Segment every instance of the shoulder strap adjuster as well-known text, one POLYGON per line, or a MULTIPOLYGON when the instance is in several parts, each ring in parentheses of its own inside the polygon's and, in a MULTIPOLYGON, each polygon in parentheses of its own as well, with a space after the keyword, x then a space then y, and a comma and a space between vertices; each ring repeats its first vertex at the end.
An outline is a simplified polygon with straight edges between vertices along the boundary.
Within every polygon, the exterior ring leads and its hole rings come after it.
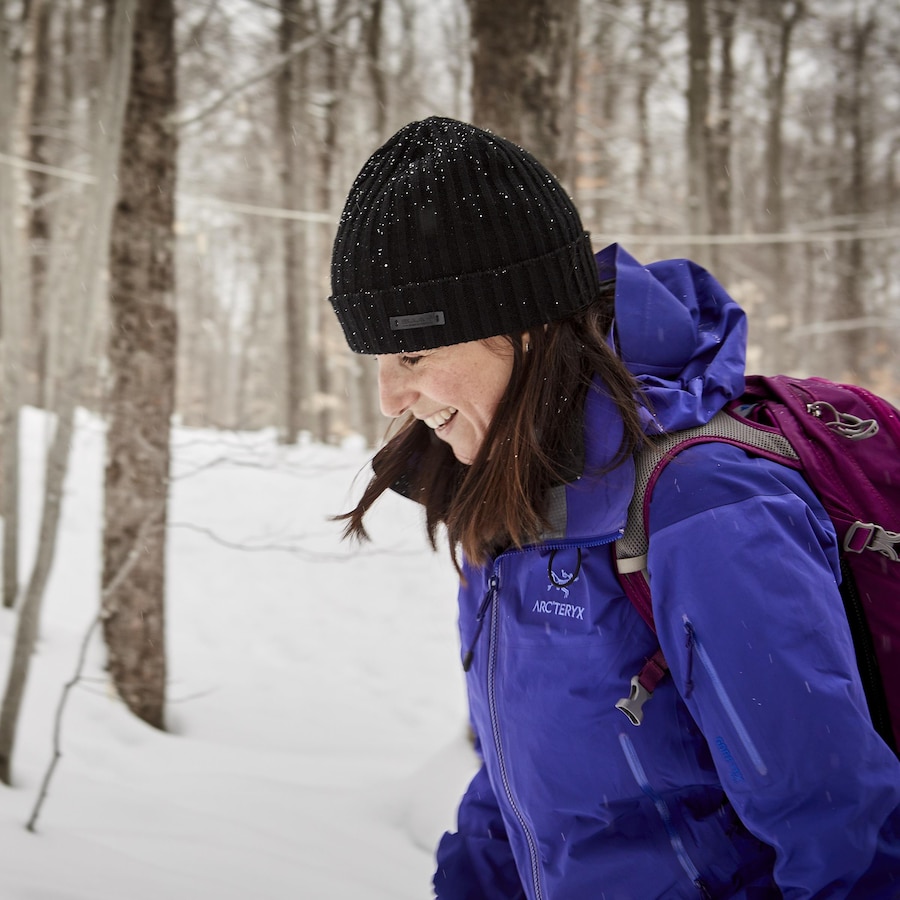
POLYGON ((856 520, 848 529, 843 542, 843 548, 846 552, 861 553, 866 550, 873 550, 894 561, 900 561, 900 555, 897 548, 900 543, 900 533, 888 531, 881 526, 874 523, 864 523, 856 520))

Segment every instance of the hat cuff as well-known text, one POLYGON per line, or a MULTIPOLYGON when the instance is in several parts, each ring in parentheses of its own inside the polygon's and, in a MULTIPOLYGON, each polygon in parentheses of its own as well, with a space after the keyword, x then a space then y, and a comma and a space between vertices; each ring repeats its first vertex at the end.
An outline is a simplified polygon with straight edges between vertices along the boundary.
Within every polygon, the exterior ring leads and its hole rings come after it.
POLYGON ((589 237, 586 231, 577 239, 552 252, 513 264, 489 270, 384 289, 336 295, 329 298, 352 351, 367 354, 387 354, 429 349, 525 330, 529 327, 563 318, 587 306, 599 297, 599 282, 589 237))

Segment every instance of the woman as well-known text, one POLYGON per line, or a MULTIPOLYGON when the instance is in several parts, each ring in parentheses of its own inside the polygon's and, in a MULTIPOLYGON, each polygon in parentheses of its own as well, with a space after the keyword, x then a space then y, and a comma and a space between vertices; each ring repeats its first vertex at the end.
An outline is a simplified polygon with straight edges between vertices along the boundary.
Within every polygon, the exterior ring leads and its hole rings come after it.
POLYGON ((643 267, 615 245, 594 256, 576 210, 556 180, 530 154, 498 137, 454 120, 433 118, 406 126, 371 157, 351 189, 334 245, 331 300, 352 350, 377 357, 382 409, 402 422, 374 461, 374 475, 357 507, 346 516, 348 533, 364 537, 363 515, 382 492, 394 488, 423 504, 431 543, 444 526, 460 573, 459 618, 472 724, 483 764, 460 803, 457 833, 443 836, 434 881, 437 897, 566 900, 629 898, 900 897, 900 764, 870 725, 840 599, 834 530, 817 499, 797 473, 719 442, 690 447, 666 470, 652 493, 649 562, 659 643, 671 668, 637 729, 614 707, 658 642, 618 587, 612 549, 625 523, 634 477, 633 454, 649 434, 701 424, 742 391, 746 325, 742 311, 707 273, 683 259, 643 267))

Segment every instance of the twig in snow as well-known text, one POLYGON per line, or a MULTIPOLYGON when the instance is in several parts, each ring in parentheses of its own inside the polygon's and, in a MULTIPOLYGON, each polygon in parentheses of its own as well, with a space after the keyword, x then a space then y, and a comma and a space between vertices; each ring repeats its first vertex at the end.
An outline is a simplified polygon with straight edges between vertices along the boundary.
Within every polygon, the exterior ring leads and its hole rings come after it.
POLYGON ((82 640, 75 672, 72 678, 65 684, 56 710, 54 726, 53 747, 53 755, 44 776, 36 803, 25 828, 33 834, 36 830, 36 824, 43 803, 48 793, 49 785, 58 762, 62 755, 60 747, 61 730, 63 713, 71 690, 79 681, 85 664, 88 647, 93 634, 100 622, 100 613, 93 618, 82 640))
POLYGON ((86 661, 87 653, 94 632, 101 621, 108 600, 128 576, 138 561, 145 541, 155 527, 160 527, 158 520, 159 514, 163 508, 161 504, 149 514, 138 530, 131 549, 114 577, 102 591, 100 601, 100 611, 92 619, 82 639, 75 671, 71 679, 64 685, 55 713, 53 740, 53 755, 43 778, 38 797, 26 827, 29 832, 35 833, 37 820, 49 789, 49 785, 61 755, 61 741, 62 719, 71 689, 80 681, 86 661))
POLYGON ((422 551, 387 547, 378 549, 367 549, 353 554, 349 552, 345 554, 313 551, 294 544, 251 544, 232 541, 222 537, 211 529, 186 522, 171 522, 168 527, 187 529, 198 533, 229 549, 250 552, 279 552, 294 555, 308 562, 345 562, 362 556, 366 557, 380 555, 402 556, 417 555, 422 551))
POLYGON ((206 462, 195 465, 192 469, 170 476, 170 482, 180 481, 194 476, 214 468, 222 467, 249 468, 269 472, 294 478, 307 479, 320 477, 323 472, 327 473, 347 470, 348 466, 344 464, 336 464, 332 465, 322 464, 315 465, 307 464, 290 464, 280 460, 274 461, 242 460, 227 456, 221 456, 206 462))

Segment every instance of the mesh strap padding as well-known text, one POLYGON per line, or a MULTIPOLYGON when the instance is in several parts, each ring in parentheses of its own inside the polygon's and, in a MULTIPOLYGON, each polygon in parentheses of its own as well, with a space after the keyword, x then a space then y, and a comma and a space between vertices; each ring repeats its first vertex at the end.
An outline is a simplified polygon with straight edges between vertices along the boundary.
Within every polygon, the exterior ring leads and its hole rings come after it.
POLYGON ((617 559, 629 559, 646 556, 648 549, 645 500, 648 488, 655 479, 658 470, 680 451, 693 444, 711 441, 730 443, 749 452, 779 461, 796 464, 799 457, 784 435, 760 426, 756 426, 728 412, 720 411, 706 425, 662 435, 651 439, 651 444, 635 456, 635 484, 623 537, 615 543, 617 559))

